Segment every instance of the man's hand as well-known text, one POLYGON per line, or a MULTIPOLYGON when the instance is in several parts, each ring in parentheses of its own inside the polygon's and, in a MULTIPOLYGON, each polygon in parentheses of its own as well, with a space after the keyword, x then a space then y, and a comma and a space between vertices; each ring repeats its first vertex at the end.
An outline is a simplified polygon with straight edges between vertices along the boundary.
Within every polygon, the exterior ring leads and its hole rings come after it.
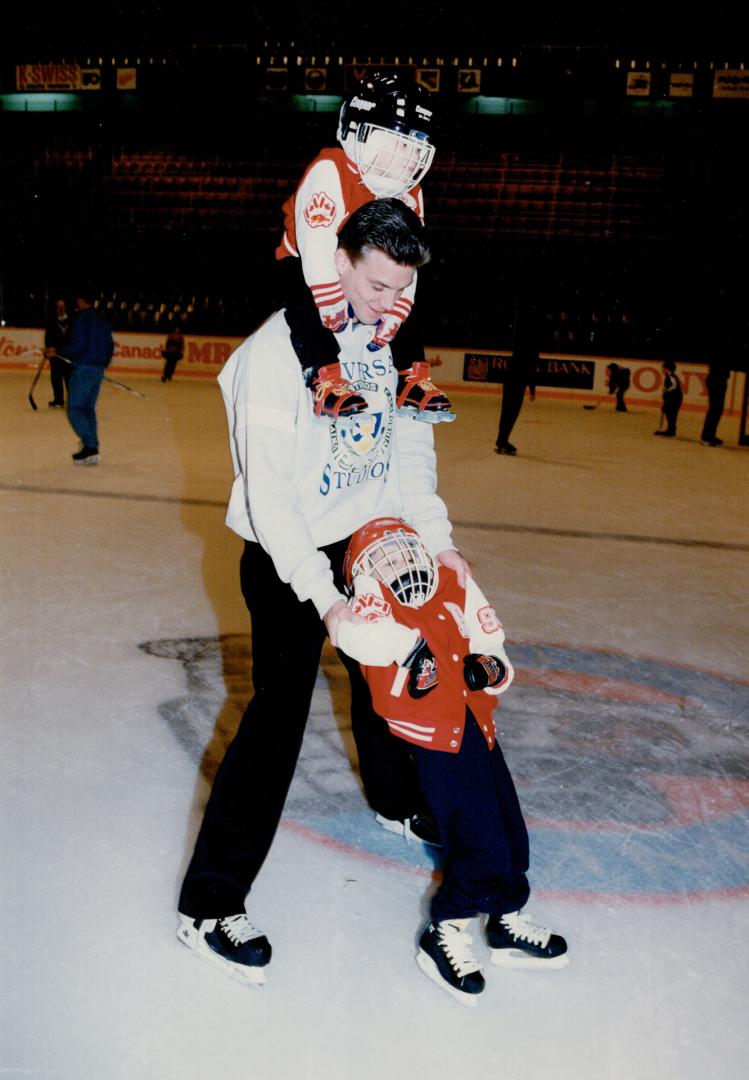
POLYGON ((454 549, 447 549, 437 555, 437 564, 445 566, 453 570, 456 574, 458 583, 462 589, 466 587, 467 578, 471 576, 470 568, 468 563, 458 551, 454 549))
POLYGON ((362 623, 368 621, 361 616, 354 613, 345 601, 342 599, 333 604, 324 615, 323 620, 331 643, 334 647, 338 647, 338 630, 341 624, 346 622, 362 623))

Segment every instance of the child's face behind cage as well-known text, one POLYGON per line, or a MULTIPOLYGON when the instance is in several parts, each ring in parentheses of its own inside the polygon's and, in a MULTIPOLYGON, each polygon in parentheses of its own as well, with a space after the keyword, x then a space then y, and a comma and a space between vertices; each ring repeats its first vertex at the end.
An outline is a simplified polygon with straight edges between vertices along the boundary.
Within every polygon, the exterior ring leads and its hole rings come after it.
POLYGON ((372 545, 367 551, 361 570, 387 586, 401 603, 416 608, 421 607, 432 594, 436 571, 431 558, 421 543, 410 538, 392 536, 372 545))

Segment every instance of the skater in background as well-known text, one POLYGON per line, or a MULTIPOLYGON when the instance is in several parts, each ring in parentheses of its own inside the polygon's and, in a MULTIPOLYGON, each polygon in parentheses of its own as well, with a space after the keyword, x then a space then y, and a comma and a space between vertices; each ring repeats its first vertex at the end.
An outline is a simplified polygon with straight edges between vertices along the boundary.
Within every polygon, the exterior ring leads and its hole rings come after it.
POLYGON ((508 359, 504 377, 499 425, 495 449, 498 454, 516 455, 518 449, 508 440, 520 413, 527 387, 531 400, 535 399, 536 366, 539 358, 540 329, 535 304, 526 304, 516 307, 512 354, 508 359))
MULTIPOLYGON (((292 342, 314 400, 315 415, 334 419, 354 416, 366 410, 365 400, 351 389, 350 381, 339 362, 339 335, 352 317, 334 261, 337 235, 345 220, 360 206, 375 199, 398 197, 424 221, 423 197, 420 185, 432 162, 435 150, 430 137, 434 125, 432 97, 415 83, 398 77, 376 73, 361 82, 342 105, 337 135, 340 147, 323 149, 306 170, 294 195, 284 205, 284 234, 276 252, 282 283, 283 302, 292 342)), ((382 290, 371 298, 377 331, 367 350, 374 353, 389 345, 397 375, 396 407, 410 417, 431 423, 454 420, 449 401, 431 382, 419 328, 412 313, 417 275, 393 305, 386 307, 382 290)))
POLYGON ((508 689, 514 674, 504 649, 504 631, 496 615, 472 577, 461 583, 451 568, 437 565, 417 531, 400 518, 377 518, 353 534, 343 564, 352 610, 366 621, 341 625, 339 647, 361 663, 376 711, 386 719, 392 735, 410 744, 422 789, 444 840, 443 880, 431 900, 430 921, 421 935, 417 960, 424 973, 464 1004, 474 1005, 486 982, 471 948, 470 922, 480 915, 487 915, 486 934, 493 962, 506 967, 559 968, 568 962, 565 939, 533 924, 521 911, 528 898, 528 835, 515 788, 497 740, 493 714, 498 695, 508 689))
POLYGON ((606 371, 608 378, 608 393, 615 395, 616 402, 615 411, 622 412, 628 411, 625 401, 625 394, 630 385, 630 374, 629 369, 612 362, 606 367, 606 371))
POLYGON ((701 437, 702 445, 710 447, 718 447, 723 445, 723 440, 718 437, 717 429, 724 410, 730 366, 727 360, 720 358, 709 361, 708 372, 705 383, 708 395, 708 407, 703 426, 701 437))
POLYGON ((72 455, 73 463, 81 465, 96 465, 100 459, 96 405, 105 370, 111 361, 114 353, 114 344, 111 326, 95 308, 92 293, 82 291, 76 299, 76 315, 70 337, 61 355, 71 363, 68 402, 68 420, 81 441, 80 450, 72 455))
POLYGON ((48 359, 50 367, 50 376, 53 398, 47 405, 51 408, 64 408, 66 396, 70 381, 71 365, 60 359, 58 354, 64 353, 64 348, 69 338, 71 329, 71 322, 68 316, 65 300, 57 299, 54 305, 54 312, 48 320, 45 330, 44 348, 44 355, 48 359))
POLYGON ((683 399, 683 393, 680 379, 676 373, 676 363, 671 360, 665 360, 661 366, 664 373, 663 391, 661 415, 661 426, 653 433, 657 436, 675 437, 677 418, 683 399), (665 431, 663 426, 665 421, 665 431))
POLYGON ((166 339, 162 354, 165 362, 161 379, 162 382, 170 381, 176 368, 177 363, 183 358, 185 343, 183 334, 178 326, 174 326, 168 335, 166 339))

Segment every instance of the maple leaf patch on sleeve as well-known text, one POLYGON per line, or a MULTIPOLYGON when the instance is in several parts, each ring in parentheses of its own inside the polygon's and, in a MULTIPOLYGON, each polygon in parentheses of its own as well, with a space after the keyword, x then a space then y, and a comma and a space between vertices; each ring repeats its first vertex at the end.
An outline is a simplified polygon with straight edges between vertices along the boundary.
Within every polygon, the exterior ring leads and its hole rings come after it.
POLYGON ((335 201, 323 191, 312 194, 304 210, 304 218, 309 228, 326 228, 332 225, 337 215, 337 207, 335 201))
POLYGON ((370 593, 357 596, 351 608, 355 614, 359 614, 369 622, 374 622, 382 618, 388 617, 391 613, 391 604, 383 598, 370 593))

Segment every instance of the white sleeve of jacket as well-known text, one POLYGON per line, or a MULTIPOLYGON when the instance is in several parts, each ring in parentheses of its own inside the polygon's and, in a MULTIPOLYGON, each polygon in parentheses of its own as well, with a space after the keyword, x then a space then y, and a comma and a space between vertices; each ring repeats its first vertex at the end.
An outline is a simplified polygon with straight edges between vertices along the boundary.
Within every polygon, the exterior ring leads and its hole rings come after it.
POLYGON ((451 537, 452 531, 445 504, 436 492, 437 482, 437 469, 432 426, 396 415, 395 426, 396 444, 399 466, 399 481, 404 517, 419 533, 431 554, 436 555, 447 549, 456 549, 451 537))
POLYGON ((355 581, 355 595, 349 602, 353 609, 364 615, 367 621, 358 623, 344 622, 340 624, 338 632, 338 645, 348 656, 367 666, 386 667, 393 663, 401 665, 419 639, 419 631, 398 624, 388 610, 390 606, 383 599, 379 584, 372 578, 360 574, 355 581), (386 606, 377 611, 377 604, 386 606))
POLYGON ((301 259, 305 281, 314 291, 320 287, 331 287, 338 282, 341 299, 340 281, 334 258, 337 247, 337 233, 346 216, 346 209, 338 169, 332 160, 321 160, 311 168, 300 184, 295 196, 295 224, 297 247, 301 259), (310 224, 316 218, 309 210, 315 199, 324 201, 324 211, 320 216, 320 224, 310 224))
POLYGON ((220 379, 221 390, 231 403, 233 453, 243 481, 248 514, 253 531, 258 541, 271 557, 281 580, 290 584, 301 601, 311 599, 322 617, 337 600, 345 599, 335 587, 329 560, 316 547, 301 509, 294 474, 296 415, 300 390, 303 385, 300 374, 274 354, 274 336, 262 336, 239 347, 247 352, 235 366, 230 384, 220 379))
POLYGON ((485 688, 484 692, 493 695, 503 693, 512 683, 514 676, 514 670, 504 650, 505 633, 494 610, 473 578, 469 576, 466 587, 465 618, 470 635, 469 644, 470 652, 498 657, 506 668, 506 677, 498 686, 485 688))

